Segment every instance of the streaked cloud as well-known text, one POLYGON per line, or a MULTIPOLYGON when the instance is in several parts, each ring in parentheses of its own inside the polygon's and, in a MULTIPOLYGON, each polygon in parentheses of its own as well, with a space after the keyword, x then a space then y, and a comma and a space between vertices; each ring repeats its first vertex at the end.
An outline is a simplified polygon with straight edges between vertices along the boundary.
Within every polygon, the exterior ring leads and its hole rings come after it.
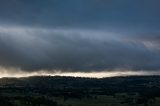
MULTIPOLYGON (((159 64, 159 50, 152 50, 143 42, 146 42, 145 37, 138 39, 139 37, 133 39, 132 34, 127 34, 127 36, 122 34, 103 30, 79 29, 73 29, 66 28, 54 29, 27 27, 10 26, 8 27, 0 27, 0 34, 1 50, 0 57, 2 58, 0 61, 1 65, 4 66, 14 67, 21 68, 28 71, 45 69, 50 70, 63 70, 67 72, 70 71, 80 71, 85 72, 92 71, 113 70, 119 68, 126 70, 159 70, 160 65, 159 64)), ((154 43, 154 40, 150 41, 154 43)))
POLYGON ((39 73, 41 69, 49 73, 55 73, 55 70, 59 70, 63 73, 85 73, 94 72, 94 73, 101 72, 113 72, 116 70, 127 73, 126 69, 136 73, 143 70, 143 74, 153 72, 159 72, 160 68, 160 33, 159 29, 160 27, 159 0, 141 0, 143 1, 136 0, 132 1, 124 0, 120 1, 114 0, 73 0, 47 0, 43 1, 35 0, 1 0, 0 3, 0 67, 19 69, 27 75, 36 71, 39 73))

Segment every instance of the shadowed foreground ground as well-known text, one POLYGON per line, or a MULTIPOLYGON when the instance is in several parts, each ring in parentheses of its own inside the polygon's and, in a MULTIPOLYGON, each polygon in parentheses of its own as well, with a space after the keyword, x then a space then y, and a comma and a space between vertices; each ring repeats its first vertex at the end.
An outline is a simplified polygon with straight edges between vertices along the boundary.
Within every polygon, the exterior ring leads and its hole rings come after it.
POLYGON ((159 106, 160 104, 160 76, 140 76, 120 77, 116 77, 99 79, 91 78, 85 78, 63 77, 51 77, 49 76, 45 77, 40 76, 40 77, 17 78, 4 78, 0 79, 0 106, 159 106))

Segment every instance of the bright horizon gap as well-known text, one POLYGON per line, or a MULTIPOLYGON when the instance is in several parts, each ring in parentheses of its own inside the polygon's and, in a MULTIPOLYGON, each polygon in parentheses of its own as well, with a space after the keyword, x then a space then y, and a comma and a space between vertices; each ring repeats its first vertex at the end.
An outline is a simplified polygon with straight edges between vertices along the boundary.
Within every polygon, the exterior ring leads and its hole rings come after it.
POLYGON ((109 77, 124 76, 140 76, 145 75, 143 76, 154 75, 160 75, 160 72, 156 71, 148 71, 150 72, 146 71, 122 71, 124 72, 120 71, 104 72, 51 72, 41 71, 31 72, 15 71, 4 71, 4 70, 0 72, 0 78, 8 77, 9 78, 19 78, 24 77, 39 76, 62 76, 75 77, 79 77, 94 78, 102 78, 109 77))

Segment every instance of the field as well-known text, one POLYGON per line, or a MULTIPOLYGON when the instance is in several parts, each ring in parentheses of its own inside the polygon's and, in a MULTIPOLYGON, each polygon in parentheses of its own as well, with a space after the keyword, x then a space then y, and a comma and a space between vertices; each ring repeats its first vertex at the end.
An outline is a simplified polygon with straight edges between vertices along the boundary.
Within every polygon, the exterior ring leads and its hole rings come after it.
POLYGON ((0 106, 160 106, 160 77, 158 76, 145 76, 147 77, 142 76, 136 77, 137 76, 127 77, 118 77, 98 79, 90 78, 85 78, 63 77, 53 77, 47 76, 49 77, 40 77, 18 78, 2 78, 0 81, 0 106))

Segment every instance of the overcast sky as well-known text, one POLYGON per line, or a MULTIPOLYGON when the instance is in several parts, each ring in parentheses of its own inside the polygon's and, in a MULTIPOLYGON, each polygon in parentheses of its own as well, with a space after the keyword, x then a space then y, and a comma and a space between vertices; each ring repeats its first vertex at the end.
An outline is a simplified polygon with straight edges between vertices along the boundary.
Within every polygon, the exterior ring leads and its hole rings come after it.
POLYGON ((52 71, 59 70, 63 72, 86 72, 115 71, 115 70, 122 71, 130 70, 133 71, 160 71, 160 1, 158 0, 0 0, 0 67, 6 67, 19 68, 25 71, 30 72, 42 70, 52 71))

